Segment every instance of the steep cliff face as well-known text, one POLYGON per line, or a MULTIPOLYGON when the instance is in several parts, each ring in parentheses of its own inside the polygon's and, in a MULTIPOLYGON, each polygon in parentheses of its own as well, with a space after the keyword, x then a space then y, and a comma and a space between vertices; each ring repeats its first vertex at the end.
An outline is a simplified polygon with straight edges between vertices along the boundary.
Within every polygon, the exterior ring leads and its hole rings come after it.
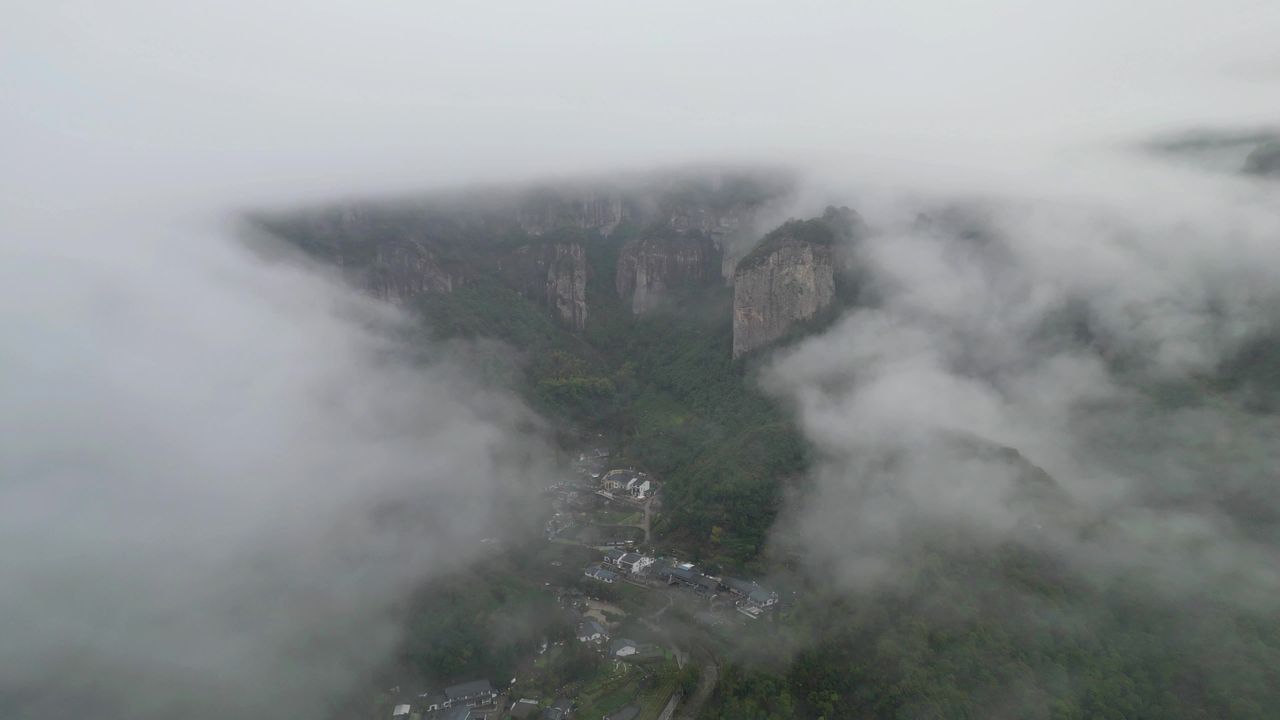
POLYGON ((716 244, 702 232, 682 235, 670 234, 638 238, 627 242, 619 252, 615 283, 620 298, 630 303, 633 313, 640 314, 653 310, 664 303, 672 291, 691 288, 704 285, 718 276, 720 260, 716 244))
POLYGON ((532 243, 520 246, 500 261, 500 271, 508 283, 529 298, 545 302, 560 322, 577 330, 584 329, 587 315, 586 293, 587 279, 587 260, 584 246, 578 242, 532 243))
POLYGON ((734 276, 733 333, 733 354, 734 358, 780 339, 797 323, 810 319, 833 301, 834 293, 833 232, 824 222, 815 221, 789 222, 769 235, 739 263, 734 276))
POLYGON ((347 277, 370 294, 380 299, 397 304, 406 304, 427 293, 448 293, 462 283, 462 275, 448 271, 430 250, 416 245, 378 246, 370 264, 362 268, 347 268, 340 257, 338 261, 347 277))
POLYGON ((1273 140, 1260 145, 1249 154, 1244 165, 1244 172, 1248 174, 1276 177, 1280 177, 1280 141, 1273 140))

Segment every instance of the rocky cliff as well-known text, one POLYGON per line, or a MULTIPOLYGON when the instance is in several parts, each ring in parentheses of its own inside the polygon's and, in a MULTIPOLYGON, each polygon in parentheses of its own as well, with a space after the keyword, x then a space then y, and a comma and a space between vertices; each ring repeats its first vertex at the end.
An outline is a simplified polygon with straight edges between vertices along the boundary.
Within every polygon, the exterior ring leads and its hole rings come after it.
POLYGON ((1245 161, 1244 172, 1248 174, 1265 176, 1280 177, 1280 141, 1274 140, 1260 145, 1249 154, 1245 161))
POLYGON ((689 289, 705 285, 719 277, 720 257, 715 243, 708 235, 698 232, 683 234, 669 232, 656 235, 648 235, 628 241, 619 251, 615 280, 618 296, 630 304, 634 314, 646 313, 662 305, 674 291, 689 289))
POLYGON ((765 237, 760 244, 738 263, 734 276, 733 329, 733 357, 737 357, 782 338, 796 323, 811 319, 832 302, 835 294, 833 249, 835 233, 829 224, 821 220, 789 221, 765 237))
POLYGON ((462 276, 455 272, 451 273, 428 248, 411 245, 378 246, 372 260, 367 266, 360 268, 349 268, 343 265, 343 271, 349 280, 375 297, 392 303, 404 305, 426 293, 448 293, 462 283, 462 276))
MULTIPOLYGON (((355 284, 376 297, 408 306, 427 296, 452 293, 463 284, 474 287, 492 280, 548 307, 555 317, 571 328, 582 329, 586 321, 587 247, 613 252, 609 243, 621 242, 615 233, 623 225, 631 238, 639 227, 652 228, 620 252, 616 287, 638 313, 650 310, 675 291, 714 280, 723 266, 720 249, 735 232, 747 237, 755 234, 747 229, 755 209, 790 192, 792 180, 776 171, 724 171, 693 170, 644 176, 569 181, 514 188, 476 188, 387 201, 355 201, 288 212, 264 213, 254 218, 259 226, 291 242, 318 259, 335 264, 355 284)), ((608 286, 607 269, 597 279, 608 286)))
POLYGON ((545 303, 560 322, 577 330, 584 329, 587 315, 586 293, 587 277, 587 260, 584 246, 577 242, 547 242, 521 245, 500 259, 500 272, 507 282, 527 297, 545 303))

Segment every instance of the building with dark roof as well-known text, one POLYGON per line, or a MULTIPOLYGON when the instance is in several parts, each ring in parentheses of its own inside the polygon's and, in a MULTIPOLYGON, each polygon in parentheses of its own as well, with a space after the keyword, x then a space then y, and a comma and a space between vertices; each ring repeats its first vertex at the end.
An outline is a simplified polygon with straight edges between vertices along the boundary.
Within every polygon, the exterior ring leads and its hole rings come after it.
POLYGON ((481 705, 492 701, 499 694, 491 686, 489 680, 475 680, 445 688, 444 694, 448 699, 450 705, 464 705, 470 707, 481 705))
POLYGON ((416 706, 426 711, 434 711, 447 708, 451 705, 449 698, 442 693, 423 693, 417 697, 416 706))
POLYGON ((606 630, 600 623, 593 619, 587 618, 578 624, 576 631, 576 636, 579 641, 584 642, 595 642, 608 639, 608 635, 606 630))
POLYGON ((722 585, 729 589, 734 595, 760 607, 767 607, 776 603, 778 599, 777 594, 762 587, 757 582, 725 577, 722 581, 722 585))
POLYGON ((584 575, 600 581, 611 584, 617 581, 621 577, 615 572, 603 568, 597 564, 587 565, 584 571, 584 575))
POLYGON ((612 641, 609 648, 610 655, 617 657, 625 657, 635 655, 639 650, 639 645, 635 641, 623 638, 619 638, 612 641))
POLYGON ((659 564, 653 572, 660 578, 671 584, 680 584, 691 588, 701 594, 713 595, 720 589, 720 581, 697 571, 689 564, 676 565, 666 564, 659 564))
POLYGON ((543 714, 544 720, 566 720, 571 717, 572 707, 572 703, 569 699, 561 697, 556 699, 551 706, 546 709, 543 714))

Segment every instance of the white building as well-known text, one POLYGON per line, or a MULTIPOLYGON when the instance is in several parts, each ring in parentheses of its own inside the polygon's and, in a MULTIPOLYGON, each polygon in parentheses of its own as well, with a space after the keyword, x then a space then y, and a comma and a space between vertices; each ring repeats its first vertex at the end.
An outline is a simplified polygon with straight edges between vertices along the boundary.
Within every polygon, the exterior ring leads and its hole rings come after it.
POLYGON ((620 638, 613 641, 610 645, 610 654, 616 657, 626 657, 634 655, 638 652, 638 644, 634 641, 628 639, 620 638))
POLYGON ((614 564, 619 568, 633 574, 641 571, 654 563, 654 559, 650 557, 640 555, 636 553, 625 553, 616 560, 614 564))

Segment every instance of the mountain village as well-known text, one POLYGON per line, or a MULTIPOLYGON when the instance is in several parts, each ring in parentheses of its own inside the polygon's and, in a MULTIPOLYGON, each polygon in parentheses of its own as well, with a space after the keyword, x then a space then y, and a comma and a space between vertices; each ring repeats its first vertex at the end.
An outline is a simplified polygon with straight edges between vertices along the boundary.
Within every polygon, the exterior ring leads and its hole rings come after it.
MULTIPOLYGON (((779 594, 755 580, 710 573, 692 563, 654 549, 651 526, 660 513, 663 503, 660 480, 633 466, 613 467, 607 449, 595 446, 578 454, 567 479, 546 488, 545 538, 552 554, 558 549, 587 556, 578 583, 544 581, 544 590, 555 594, 557 605, 573 628, 571 637, 545 640, 527 666, 531 674, 548 665, 557 654, 587 649, 610 669, 600 681, 584 686, 571 683, 554 694, 540 697, 521 692, 521 678, 466 679, 439 690, 390 688, 386 694, 389 720, 496 720, 534 718, 545 720, 669 720, 693 717, 714 687, 717 661, 687 628, 669 628, 662 617, 675 606, 685 611, 702 628, 732 633, 734 624, 767 621, 782 605, 779 594), (697 669, 698 680, 694 688, 680 688, 674 677, 692 663, 697 669), (642 615, 627 611, 628 607, 646 610, 642 615)), ((558 569, 563 561, 555 559, 548 564, 558 569)))

